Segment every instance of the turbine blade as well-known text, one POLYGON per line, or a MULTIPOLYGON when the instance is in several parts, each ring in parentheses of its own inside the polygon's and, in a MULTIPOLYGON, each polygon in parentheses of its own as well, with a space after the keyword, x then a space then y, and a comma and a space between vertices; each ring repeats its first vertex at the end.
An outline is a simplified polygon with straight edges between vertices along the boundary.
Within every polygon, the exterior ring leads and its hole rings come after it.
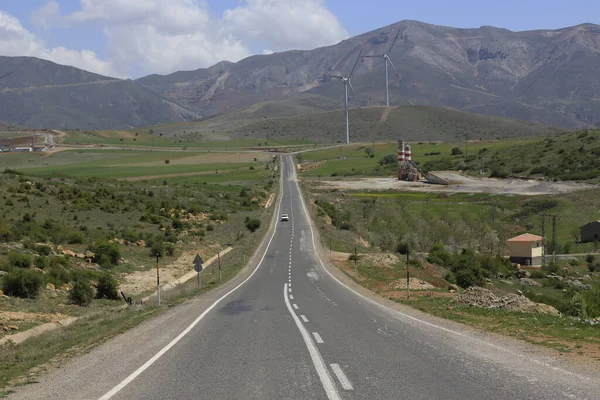
POLYGON ((367 56, 362 56, 362 58, 381 58, 385 56, 382 55, 365 55, 367 56))
POLYGON ((327 74, 323 74, 323 76, 328 77, 334 78, 343 79, 343 76, 339 75, 327 74))
POLYGON ((349 78, 351 78, 353 75, 355 71, 359 61, 360 61, 363 50, 361 48, 361 50, 357 59, 348 77, 349 78))
POLYGON ((350 87, 353 97, 356 103, 358 109, 360 109, 360 106, 351 82, 352 81, 348 80, 348 83, 350 87))
POLYGON ((389 49, 386 54, 390 54, 400 34, 400 29, 398 29, 398 31, 389 49))
POLYGON ((396 75, 400 82, 400 84, 402 84, 402 80, 395 66, 391 59, 388 56, 387 60, 388 60, 396 75))
POLYGON ((4 75, 0 76, 0 79, 4 78, 12 74, 14 71, 12 71, 4 75))

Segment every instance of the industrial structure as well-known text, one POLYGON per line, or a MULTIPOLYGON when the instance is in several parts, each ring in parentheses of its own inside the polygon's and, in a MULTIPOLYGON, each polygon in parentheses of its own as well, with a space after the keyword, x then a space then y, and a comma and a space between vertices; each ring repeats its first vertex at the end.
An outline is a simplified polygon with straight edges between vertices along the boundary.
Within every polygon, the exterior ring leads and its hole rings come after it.
POLYGON ((412 160, 412 153, 410 144, 406 143, 402 138, 398 142, 398 180, 411 181, 415 182, 421 180, 425 175, 417 166, 412 160))

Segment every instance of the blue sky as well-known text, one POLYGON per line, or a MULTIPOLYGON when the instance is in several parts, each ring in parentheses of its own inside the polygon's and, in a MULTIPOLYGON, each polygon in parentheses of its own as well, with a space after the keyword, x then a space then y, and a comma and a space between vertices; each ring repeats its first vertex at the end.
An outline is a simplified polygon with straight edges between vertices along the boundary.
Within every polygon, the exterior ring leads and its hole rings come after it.
POLYGON ((600 1, 585 0, 563 1, 552 0, 452 1, 344 0, 207 0, 194 2, 190 0, 87 0, 87 8, 78 0, 55 0, 50 6, 48 0, 0 0, 0 17, 4 14, 4 23, 11 35, 18 35, 20 42, 3 43, 2 19, 0 19, 0 55, 32 55, 55 60, 61 59, 97 72, 120 76, 136 77, 151 72, 167 73, 179 69, 190 69, 209 66, 222 59, 237 60, 248 55, 297 48, 311 48, 328 44, 405 19, 463 28, 470 28, 489 25, 515 30, 554 29, 588 22, 600 24, 600 1), (179 10, 168 17, 162 18, 168 10, 179 10), (36 42, 34 46, 27 45, 27 40, 36 42), (42 14, 39 10, 44 6, 48 7, 42 14), (6 16, 12 17, 7 27, 6 16), (20 47, 28 50, 18 54, 20 47))

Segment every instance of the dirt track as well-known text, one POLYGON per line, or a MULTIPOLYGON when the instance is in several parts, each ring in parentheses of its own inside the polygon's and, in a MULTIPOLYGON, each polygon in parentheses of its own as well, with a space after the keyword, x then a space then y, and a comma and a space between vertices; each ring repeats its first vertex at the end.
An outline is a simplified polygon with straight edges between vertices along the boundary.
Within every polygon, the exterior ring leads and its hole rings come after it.
POLYGON ((436 185, 420 182, 411 182, 399 181, 394 178, 368 178, 353 180, 326 180, 318 181, 325 187, 332 187, 349 190, 395 190, 425 192, 470 193, 510 194, 527 195, 537 195, 567 193, 579 190, 596 189, 600 186, 574 182, 552 182, 532 180, 477 178, 467 176, 454 172, 437 172, 434 174, 451 182, 450 186, 436 185))

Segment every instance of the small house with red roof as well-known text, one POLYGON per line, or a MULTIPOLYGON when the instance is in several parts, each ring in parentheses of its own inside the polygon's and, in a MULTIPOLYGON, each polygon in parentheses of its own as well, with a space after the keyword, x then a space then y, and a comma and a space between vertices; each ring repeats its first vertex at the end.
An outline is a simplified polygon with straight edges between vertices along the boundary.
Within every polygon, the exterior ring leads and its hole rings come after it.
POLYGON ((535 266, 539 266, 542 264, 543 244, 543 237, 527 233, 526 233, 507 240, 508 244, 510 259, 511 262, 522 265, 535 266))

